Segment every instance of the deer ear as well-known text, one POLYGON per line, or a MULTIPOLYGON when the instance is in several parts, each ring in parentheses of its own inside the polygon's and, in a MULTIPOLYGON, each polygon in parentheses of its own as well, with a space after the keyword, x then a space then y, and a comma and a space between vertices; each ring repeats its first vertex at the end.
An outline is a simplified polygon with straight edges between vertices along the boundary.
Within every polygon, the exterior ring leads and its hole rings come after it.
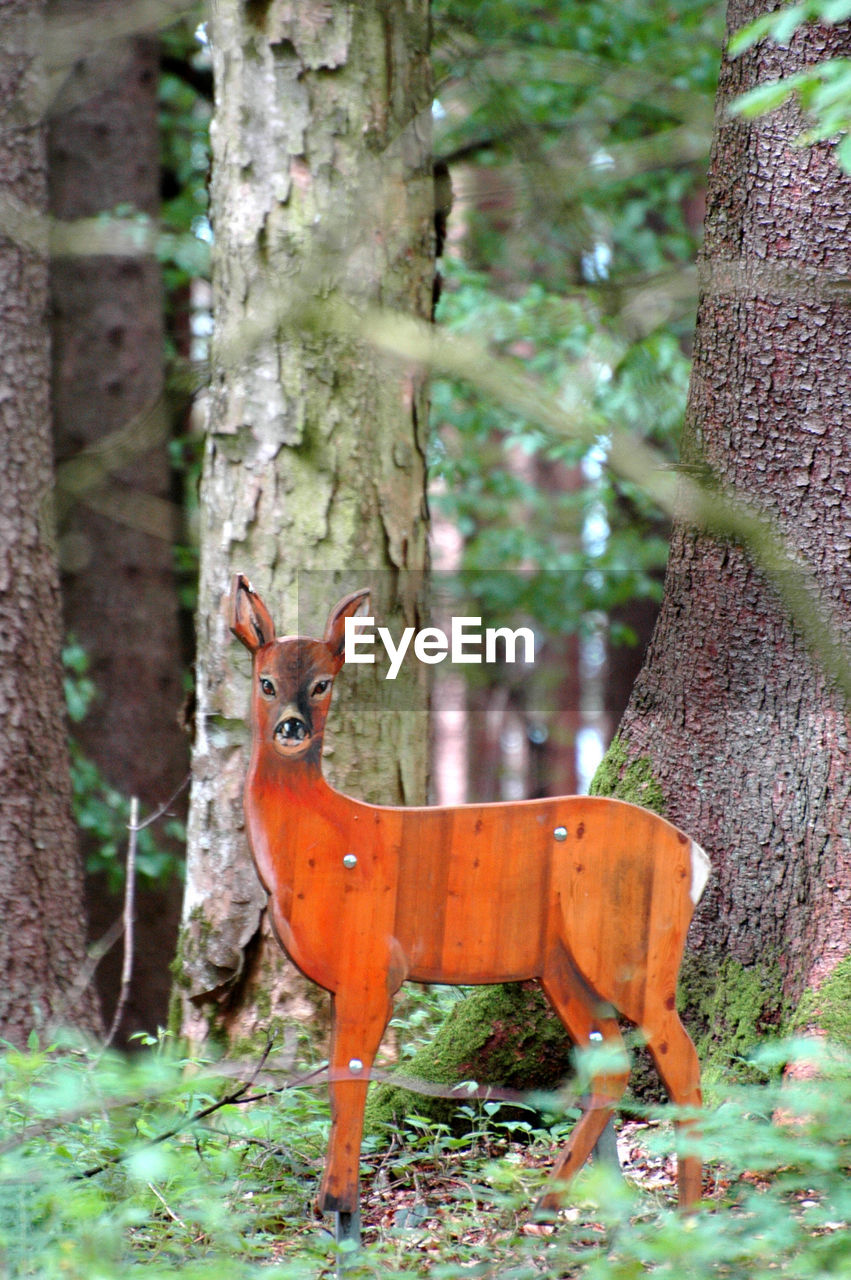
POLYGON ((332 609, 327 620, 324 638, 335 658, 342 660, 345 644, 345 618, 367 615, 371 596, 369 589, 363 589, 341 599, 332 609))
POLYGON ((264 603, 243 574, 236 574, 233 580, 229 604, 229 613, 228 620, 231 631, 243 645, 253 653, 276 637, 272 619, 264 603))

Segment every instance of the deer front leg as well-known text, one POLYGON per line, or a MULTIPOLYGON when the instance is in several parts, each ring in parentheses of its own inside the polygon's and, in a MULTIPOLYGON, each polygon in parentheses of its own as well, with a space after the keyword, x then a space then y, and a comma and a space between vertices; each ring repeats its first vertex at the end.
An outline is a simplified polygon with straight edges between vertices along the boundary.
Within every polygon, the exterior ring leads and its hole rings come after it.
POLYGON ((329 1074, 332 1122, 325 1168, 318 1199, 320 1210, 347 1216, 348 1221, 357 1213, 360 1151, 369 1073, 391 1013, 392 999, 388 994, 385 974, 378 973, 374 982, 358 982, 332 996, 332 1018, 329 1074))

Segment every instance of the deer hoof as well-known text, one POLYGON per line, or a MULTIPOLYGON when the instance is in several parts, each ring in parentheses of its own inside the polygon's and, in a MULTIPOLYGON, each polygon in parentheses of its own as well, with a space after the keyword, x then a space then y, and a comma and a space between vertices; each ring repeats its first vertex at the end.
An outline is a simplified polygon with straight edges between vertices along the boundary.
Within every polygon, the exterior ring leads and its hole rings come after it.
POLYGON ((359 1247, 361 1242, 360 1223, 360 1215, 358 1210, 352 1212, 339 1211, 335 1213, 335 1240, 338 1245, 349 1242, 353 1242, 355 1247, 359 1247))

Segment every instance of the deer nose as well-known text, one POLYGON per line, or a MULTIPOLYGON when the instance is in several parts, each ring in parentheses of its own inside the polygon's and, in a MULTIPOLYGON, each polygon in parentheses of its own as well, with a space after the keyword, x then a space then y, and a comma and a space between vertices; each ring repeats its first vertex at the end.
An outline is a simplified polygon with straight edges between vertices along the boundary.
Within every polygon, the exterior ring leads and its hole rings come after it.
POLYGON ((274 730, 274 736, 284 742, 289 743, 297 743, 303 741, 308 735, 308 727, 305 721, 294 707, 288 706, 284 710, 274 730))

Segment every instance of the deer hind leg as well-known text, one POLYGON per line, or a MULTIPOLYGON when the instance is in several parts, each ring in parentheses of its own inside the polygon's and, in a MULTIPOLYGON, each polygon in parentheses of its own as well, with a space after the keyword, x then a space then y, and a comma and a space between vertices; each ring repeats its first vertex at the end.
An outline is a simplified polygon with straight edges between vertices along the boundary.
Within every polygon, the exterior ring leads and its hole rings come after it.
MULTIPOLYGON (((673 1103, 681 1107, 699 1108, 702 1103, 699 1062, 695 1048, 675 1009, 666 1010, 652 1018, 644 1017, 642 1027, 659 1074, 673 1103)), ((702 1190, 702 1166, 698 1155, 678 1156, 678 1200, 680 1208, 688 1208, 700 1199, 702 1190)), ((694 1134, 696 1123, 692 1120, 675 1121, 680 1132, 694 1134)))
POLYGON ((364 1114, 369 1074, 391 1012, 392 1000, 388 998, 384 974, 377 974, 377 983, 355 983, 351 990, 341 991, 332 996, 332 1018, 329 1072, 332 1123, 324 1173, 317 1201, 321 1211, 338 1213, 338 1232, 349 1238, 357 1234, 355 1223, 358 1210, 359 1166, 364 1114))
MULTIPOLYGON (((551 1177, 553 1181, 567 1182, 585 1163, 613 1113, 613 1109, 624 1093, 630 1069, 626 1066, 622 1071, 612 1068, 591 1077, 591 1094, 585 1102, 583 1113, 574 1127, 569 1140, 554 1166, 551 1177)), ((595 1009, 595 1001, 580 981, 560 966, 558 973, 541 979, 541 985, 575 1045, 585 1047, 593 1043, 598 1034, 607 1048, 626 1052, 616 1021, 612 1018, 599 1016, 595 1009)), ((557 1210, 560 1204, 560 1193, 554 1188, 540 1197, 537 1208, 547 1212, 557 1210)))

